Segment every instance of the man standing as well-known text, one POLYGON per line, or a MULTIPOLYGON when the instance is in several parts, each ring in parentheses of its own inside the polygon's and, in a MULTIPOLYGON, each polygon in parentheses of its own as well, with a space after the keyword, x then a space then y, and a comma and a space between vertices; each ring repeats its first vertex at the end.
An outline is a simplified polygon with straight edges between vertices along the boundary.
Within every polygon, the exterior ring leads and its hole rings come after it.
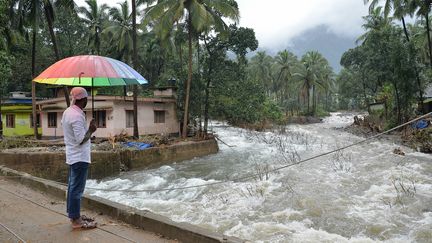
POLYGON ((91 134, 95 132, 96 128, 94 120, 91 121, 88 130, 86 127, 86 121, 85 114, 83 111, 87 104, 87 97, 88 95, 85 89, 80 87, 75 87, 71 90, 70 94, 72 98, 71 106, 64 111, 62 119, 62 124, 66 149, 66 162, 69 166, 67 201, 67 212, 72 224, 73 228, 91 229, 96 227, 97 223, 92 219, 80 214, 80 210, 81 198, 84 190, 87 177, 88 167, 91 162, 91 145, 90 140, 91 134))

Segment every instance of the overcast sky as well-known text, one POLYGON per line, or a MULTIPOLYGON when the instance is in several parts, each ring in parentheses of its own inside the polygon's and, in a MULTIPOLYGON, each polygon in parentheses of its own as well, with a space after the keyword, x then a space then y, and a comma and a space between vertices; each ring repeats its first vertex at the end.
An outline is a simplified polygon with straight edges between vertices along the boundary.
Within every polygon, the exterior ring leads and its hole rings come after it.
MULTIPOLYGON (((363 5, 363 0, 236 0, 239 5, 241 18, 240 25, 254 29, 258 40, 260 48, 278 50, 286 48, 292 38, 300 35, 305 31, 312 28, 323 25, 327 25, 329 30, 340 36, 347 37, 358 37, 362 32, 362 16, 367 15, 367 6, 363 5)), ((122 0, 98 0, 99 4, 106 3, 112 7, 122 0)), ((83 5, 84 0, 77 0, 78 5, 83 5)))
POLYGON ((246 27, 250 27, 254 29, 261 48, 270 49, 283 49, 290 40, 307 30, 322 25, 327 25, 331 31, 338 35, 345 37, 358 37, 362 32, 362 16, 367 15, 367 6, 363 5, 363 0, 265 0, 237 0, 239 7, 241 16, 240 25, 246 27))

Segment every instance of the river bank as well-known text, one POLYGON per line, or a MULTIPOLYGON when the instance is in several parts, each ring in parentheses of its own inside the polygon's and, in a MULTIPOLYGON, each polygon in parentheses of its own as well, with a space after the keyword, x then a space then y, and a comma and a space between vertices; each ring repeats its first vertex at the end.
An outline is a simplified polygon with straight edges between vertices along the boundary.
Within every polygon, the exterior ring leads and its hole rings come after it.
MULTIPOLYGON (((401 129, 390 132, 390 133, 381 135, 378 139, 384 139, 393 143, 409 147, 417 151, 425 153, 432 153, 432 128, 431 124, 432 118, 426 118, 422 120, 426 122, 430 125, 423 129, 419 129, 415 128, 412 124, 410 124, 401 129)), ((384 132, 382 122, 376 121, 376 119, 368 119, 367 115, 363 114, 362 116, 354 116, 351 124, 343 128, 338 128, 345 131, 358 136, 367 138, 378 134, 384 132)))

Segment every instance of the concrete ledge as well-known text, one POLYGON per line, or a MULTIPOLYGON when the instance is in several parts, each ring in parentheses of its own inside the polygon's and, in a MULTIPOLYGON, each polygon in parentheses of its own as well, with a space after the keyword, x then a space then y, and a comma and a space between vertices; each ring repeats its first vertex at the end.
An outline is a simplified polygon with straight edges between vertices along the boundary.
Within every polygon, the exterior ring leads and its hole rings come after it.
MULTIPOLYGON (((16 170, 26 172, 35 176, 55 181, 66 183, 68 174, 68 166, 65 162, 65 152, 6 152, 0 152, 0 164, 16 170)), ((108 176, 114 176, 120 174, 120 165, 121 163, 119 154, 110 152, 100 151, 94 151, 92 154, 93 159, 91 166, 89 167, 88 178, 91 179, 101 179, 108 176)))
MULTIPOLYGON (((198 243, 229 242, 236 243, 247 242, 239 238, 226 236, 222 234, 214 232, 186 223, 177 223, 163 216, 155 214, 146 210, 140 210, 113 202, 96 196, 85 195, 82 201, 82 205, 87 208, 101 212, 112 217, 148 231, 151 231, 172 239, 176 239, 182 242, 198 243)), ((30 187, 50 194, 64 200, 66 197, 66 186, 44 179, 32 176, 26 173, 13 170, 0 165, 0 174, 10 176, 10 178, 20 182, 30 187)))
POLYGON ((192 141, 163 147, 159 147, 149 148, 144 150, 138 151, 122 151, 120 156, 122 161, 126 167, 130 170, 134 170, 158 166, 171 163, 175 161, 181 161, 195 158, 196 157, 204 156, 217 153, 219 149, 217 143, 217 142, 215 139, 200 141, 196 142, 192 141))
MULTIPOLYGON (((151 148, 144 150, 126 150, 118 152, 112 151, 92 151, 92 162, 89 168, 88 179, 101 179, 112 176, 118 175, 122 166, 127 170, 134 170, 158 166, 202 156, 213 154, 218 152, 218 146, 216 140, 210 139, 211 140, 185 142, 168 146, 151 148)), ((26 172, 38 177, 60 182, 67 183, 68 167, 65 163, 65 152, 21 152, 7 151, 0 152, 0 164, 16 170, 26 172)))

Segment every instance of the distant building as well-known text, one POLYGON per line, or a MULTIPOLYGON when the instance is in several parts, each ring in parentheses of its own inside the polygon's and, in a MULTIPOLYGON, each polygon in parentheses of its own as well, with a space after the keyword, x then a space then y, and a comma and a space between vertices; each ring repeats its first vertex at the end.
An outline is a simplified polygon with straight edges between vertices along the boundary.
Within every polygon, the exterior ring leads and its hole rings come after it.
POLYGON ((425 113, 432 112, 432 84, 429 84, 425 90, 424 97, 423 105, 425 113))
MULTIPOLYGON (((34 134, 32 114, 32 105, 31 94, 27 92, 11 92, 9 97, 2 101, 1 106, 1 117, 3 132, 3 136, 29 136, 34 134)), ((38 130, 41 134, 40 121, 40 116, 39 113, 37 118, 38 130)))
POLYGON ((368 105, 368 110, 373 112, 376 111, 384 111, 385 109, 385 103, 383 102, 375 102, 377 103, 372 103, 368 105))
MULTIPOLYGON (((138 97, 138 125, 139 135, 156 134, 178 134, 180 127, 176 113, 176 101, 174 88, 169 87, 167 88, 159 88, 154 90, 154 97, 148 98, 138 97)), ((116 135, 125 132, 129 135, 133 135, 133 98, 125 96, 114 96, 96 95, 94 103, 95 119, 98 128, 94 135, 97 137, 107 137, 116 135)), ((66 108, 66 104, 63 96, 60 91, 57 98, 40 101, 37 104, 41 114, 42 137, 58 137, 63 136, 63 131, 61 125, 61 121, 63 112, 66 108)), ((92 105, 91 97, 89 97, 87 106, 84 110, 88 122, 92 119, 91 109, 92 105)))

